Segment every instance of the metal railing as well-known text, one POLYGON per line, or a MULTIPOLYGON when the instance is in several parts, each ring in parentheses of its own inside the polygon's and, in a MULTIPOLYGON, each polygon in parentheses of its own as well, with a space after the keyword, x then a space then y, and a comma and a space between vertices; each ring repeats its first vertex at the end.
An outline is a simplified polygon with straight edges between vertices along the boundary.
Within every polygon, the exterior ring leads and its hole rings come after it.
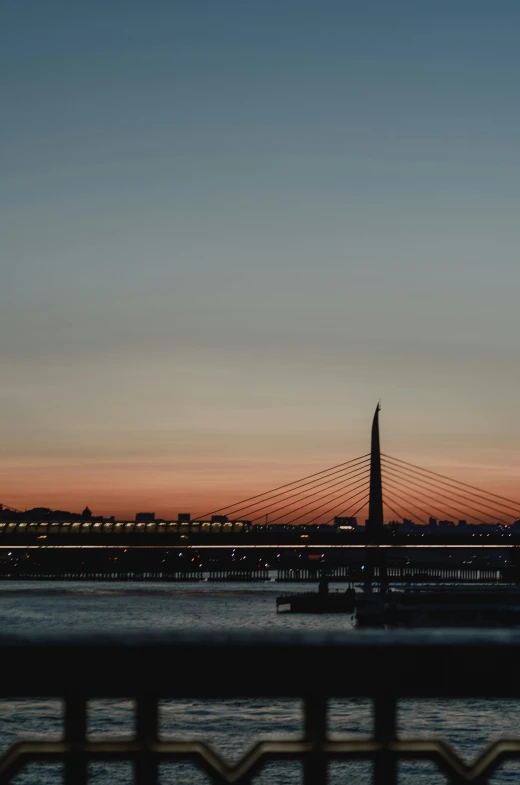
POLYGON ((430 631, 317 633, 195 634, 41 637, 0 635, 0 653, 2 665, 1 698, 61 698, 65 704, 63 740, 21 740, 10 747, 0 759, 0 785, 10 782, 29 761, 63 762, 65 785, 81 785, 88 781, 88 764, 93 761, 131 761, 137 785, 155 785, 161 762, 193 761, 214 783, 248 784, 269 761, 301 761, 305 785, 327 784, 328 764, 333 761, 371 761, 376 785, 391 785, 397 781, 397 763, 407 760, 433 761, 452 783, 485 783, 505 760, 520 759, 520 739, 503 739, 488 746, 471 766, 465 763, 443 739, 401 738, 397 735, 396 708, 400 698, 520 698, 520 633, 502 630, 477 632, 430 631), (158 718, 159 700, 258 698, 298 698, 303 700, 304 732, 301 739, 259 740, 237 763, 229 764, 203 741, 161 740, 158 718), (89 740, 87 732, 87 703, 95 698, 132 698, 135 703, 135 737, 130 740, 89 740), (327 705, 330 698, 365 697, 373 700, 373 731, 370 739, 334 740, 328 736, 327 705))

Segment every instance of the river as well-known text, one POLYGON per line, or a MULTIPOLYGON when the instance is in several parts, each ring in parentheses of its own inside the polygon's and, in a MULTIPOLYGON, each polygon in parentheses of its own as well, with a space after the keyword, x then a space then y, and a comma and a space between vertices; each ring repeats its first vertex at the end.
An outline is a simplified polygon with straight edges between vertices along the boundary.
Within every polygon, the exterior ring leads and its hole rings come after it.
MULTIPOLYGON (((182 584, 24 582, 0 583, 0 629, 11 632, 154 630, 261 630, 316 629, 341 630, 354 627, 349 615, 297 615, 276 613, 275 598, 279 593, 310 590, 306 585, 206 583, 182 584)), ((162 735, 180 738, 204 738, 231 760, 239 757, 247 747, 259 738, 298 735, 301 727, 298 701, 235 701, 221 702, 163 702, 160 713, 162 735)), ((405 736, 444 736, 461 756, 471 760, 489 742, 501 736, 517 736, 520 725, 520 706, 516 702, 472 701, 401 701, 399 711, 399 732, 405 736)), ((59 738, 61 727, 61 704, 51 700, 26 701, 2 700, 0 704, 0 748, 2 752, 16 739, 23 737, 59 738)), ((333 737, 370 736, 371 719, 368 700, 331 701, 328 725, 333 737)), ((132 733, 132 712, 130 704, 124 701, 94 701, 91 706, 88 731, 97 737, 107 734, 120 737, 132 733)), ((400 781, 408 785, 433 785, 446 781, 433 765, 413 763, 400 766, 400 781)), ((90 771, 92 783, 121 785, 132 780, 131 767, 125 764, 95 764, 90 771)), ((281 766, 271 764, 254 781, 259 784, 295 785, 302 780, 300 767, 295 764, 281 766)), ((334 765, 330 772, 330 785, 356 781, 360 785, 370 782, 371 769, 368 764, 334 765)), ((209 782, 205 776, 187 764, 166 767, 160 772, 163 784, 190 785, 209 782)), ((59 780, 59 767, 33 765, 15 780, 18 785, 55 785, 59 780)), ((519 782, 520 766, 509 764, 498 770, 491 783, 519 782)))

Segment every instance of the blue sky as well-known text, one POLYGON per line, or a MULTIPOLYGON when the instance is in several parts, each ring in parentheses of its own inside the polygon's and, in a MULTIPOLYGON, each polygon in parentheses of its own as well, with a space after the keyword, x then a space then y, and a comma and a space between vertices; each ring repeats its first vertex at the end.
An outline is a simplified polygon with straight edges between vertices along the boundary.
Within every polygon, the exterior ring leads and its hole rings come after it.
POLYGON ((366 452, 372 410, 380 397, 386 451, 514 495, 520 463, 516 392, 520 379, 517 302, 519 286, 519 5, 512 1, 393 2, 273 1, 45 2, 32 1, 0 7, 0 87, 2 96, 0 206, 0 500, 10 504, 90 505, 117 514, 152 505, 164 513, 204 500, 221 502, 366 452))

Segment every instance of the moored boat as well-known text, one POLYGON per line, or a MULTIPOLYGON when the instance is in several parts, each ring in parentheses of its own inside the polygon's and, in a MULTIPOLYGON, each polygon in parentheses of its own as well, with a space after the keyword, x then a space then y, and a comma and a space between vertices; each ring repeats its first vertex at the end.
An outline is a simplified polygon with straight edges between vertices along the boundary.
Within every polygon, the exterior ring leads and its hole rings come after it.
POLYGON ((343 592, 302 592, 293 594, 283 595, 276 598, 277 612, 302 613, 353 613, 355 609, 355 593, 354 589, 350 588, 343 592))
POLYGON ((370 626, 443 627, 447 626, 494 627, 513 626, 520 625, 520 590, 514 587, 481 587, 475 588, 454 587, 441 589, 416 589, 412 591, 396 592, 388 592, 383 594, 359 595, 356 600, 356 621, 359 626, 370 626))

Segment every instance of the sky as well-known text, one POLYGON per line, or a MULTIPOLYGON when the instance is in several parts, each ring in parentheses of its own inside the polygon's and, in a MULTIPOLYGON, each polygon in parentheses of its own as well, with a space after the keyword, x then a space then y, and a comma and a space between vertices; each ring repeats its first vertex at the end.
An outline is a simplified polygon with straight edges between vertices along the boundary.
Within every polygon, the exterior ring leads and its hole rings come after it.
POLYGON ((368 452, 372 412, 381 398, 381 439, 385 452, 513 498, 520 498, 519 339, 520 133, 520 6, 516 0, 367 0, 156 0, 150 4, 135 0, 28 0, 0 4, 0 502, 15 507, 48 506, 128 517, 143 509, 168 517, 179 511, 200 513, 368 452))

